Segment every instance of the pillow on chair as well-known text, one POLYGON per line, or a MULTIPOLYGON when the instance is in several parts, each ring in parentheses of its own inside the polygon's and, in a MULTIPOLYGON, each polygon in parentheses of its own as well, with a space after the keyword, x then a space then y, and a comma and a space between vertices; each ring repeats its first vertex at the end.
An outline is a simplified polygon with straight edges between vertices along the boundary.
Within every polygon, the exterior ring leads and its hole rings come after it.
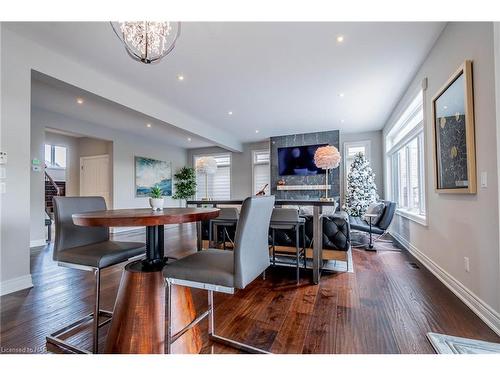
MULTIPOLYGON (((365 213, 366 214, 371 214, 378 215, 373 219, 372 220, 372 225, 377 225, 381 218, 383 214, 385 208, 385 204, 381 201, 382 202, 375 202, 371 204, 370 205, 365 213)), ((367 223, 368 225, 369 223, 369 219, 364 219, 367 223)))

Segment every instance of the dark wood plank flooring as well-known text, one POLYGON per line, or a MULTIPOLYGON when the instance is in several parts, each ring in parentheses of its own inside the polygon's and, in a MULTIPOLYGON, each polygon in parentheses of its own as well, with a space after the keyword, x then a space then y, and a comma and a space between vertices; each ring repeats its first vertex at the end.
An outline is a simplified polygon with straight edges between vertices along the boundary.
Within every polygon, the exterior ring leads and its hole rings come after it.
MULTIPOLYGON (((216 293, 216 323, 218 333, 276 353, 434 353, 425 335, 430 331, 496 342, 500 342, 500 338, 438 280, 421 265, 419 269, 410 268, 408 262, 419 263, 407 252, 389 246, 389 250, 369 252, 359 249, 353 249, 354 273, 336 273, 324 274, 319 285, 310 284, 311 273, 303 274, 300 286, 295 286, 294 269, 269 268, 266 280, 258 279, 245 289, 232 296, 216 293)), ((52 259, 52 247, 48 246, 32 252, 31 265, 34 288, 1 297, 0 345, 2 353, 61 352, 52 346, 46 347, 45 336, 74 320, 91 311, 93 300, 93 278, 90 273, 58 267, 52 259)), ((181 257, 193 252, 195 247, 195 230, 193 225, 166 228, 165 237, 167 255, 181 257)), ((119 265, 103 272, 102 281, 102 308, 112 309, 123 266, 119 265)), ((70 339, 73 343, 91 348, 90 325, 70 339)), ((205 334, 202 353, 234 353, 232 349, 209 342, 205 334)), ((200 311, 206 308, 206 291, 192 291, 196 306, 200 311)), ((141 230, 114 235, 119 240, 145 240, 141 230)), ((107 328, 101 328, 101 349, 104 342, 107 328)), ((205 333, 208 325, 204 321, 200 326, 205 333)))

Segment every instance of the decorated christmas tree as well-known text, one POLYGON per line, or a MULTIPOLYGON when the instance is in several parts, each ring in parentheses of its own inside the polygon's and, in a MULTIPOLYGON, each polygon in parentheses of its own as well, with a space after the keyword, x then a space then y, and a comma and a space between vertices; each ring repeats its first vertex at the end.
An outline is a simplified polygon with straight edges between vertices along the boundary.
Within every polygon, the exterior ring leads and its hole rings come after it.
POLYGON ((363 153, 357 153, 351 165, 347 179, 347 190, 345 200, 344 209, 350 216, 362 216, 366 211, 370 204, 378 200, 378 196, 375 181, 375 175, 372 170, 369 162, 365 157, 363 153))

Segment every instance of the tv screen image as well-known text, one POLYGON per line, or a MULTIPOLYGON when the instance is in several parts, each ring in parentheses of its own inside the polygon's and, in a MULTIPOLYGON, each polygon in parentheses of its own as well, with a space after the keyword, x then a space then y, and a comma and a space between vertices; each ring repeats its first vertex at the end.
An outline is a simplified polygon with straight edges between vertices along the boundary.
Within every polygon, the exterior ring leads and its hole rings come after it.
POLYGON ((317 168, 314 162, 314 154, 318 148, 328 144, 318 144, 316 145, 286 147, 278 148, 278 167, 280 176, 295 175, 308 176, 321 174, 325 174, 325 169, 317 168))

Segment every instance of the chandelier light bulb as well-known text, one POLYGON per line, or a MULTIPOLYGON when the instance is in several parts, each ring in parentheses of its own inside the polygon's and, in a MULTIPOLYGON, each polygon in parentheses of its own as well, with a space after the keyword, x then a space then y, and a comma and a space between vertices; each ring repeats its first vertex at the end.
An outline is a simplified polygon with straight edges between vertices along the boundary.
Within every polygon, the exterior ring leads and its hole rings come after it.
POLYGON ((110 22, 114 32, 124 45, 127 52, 133 59, 141 62, 147 64, 153 63, 159 61, 174 49, 176 41, 180 34, 180 22, 171 22, 167 21, 163 22, 137 21, 133 22, 110 22))

